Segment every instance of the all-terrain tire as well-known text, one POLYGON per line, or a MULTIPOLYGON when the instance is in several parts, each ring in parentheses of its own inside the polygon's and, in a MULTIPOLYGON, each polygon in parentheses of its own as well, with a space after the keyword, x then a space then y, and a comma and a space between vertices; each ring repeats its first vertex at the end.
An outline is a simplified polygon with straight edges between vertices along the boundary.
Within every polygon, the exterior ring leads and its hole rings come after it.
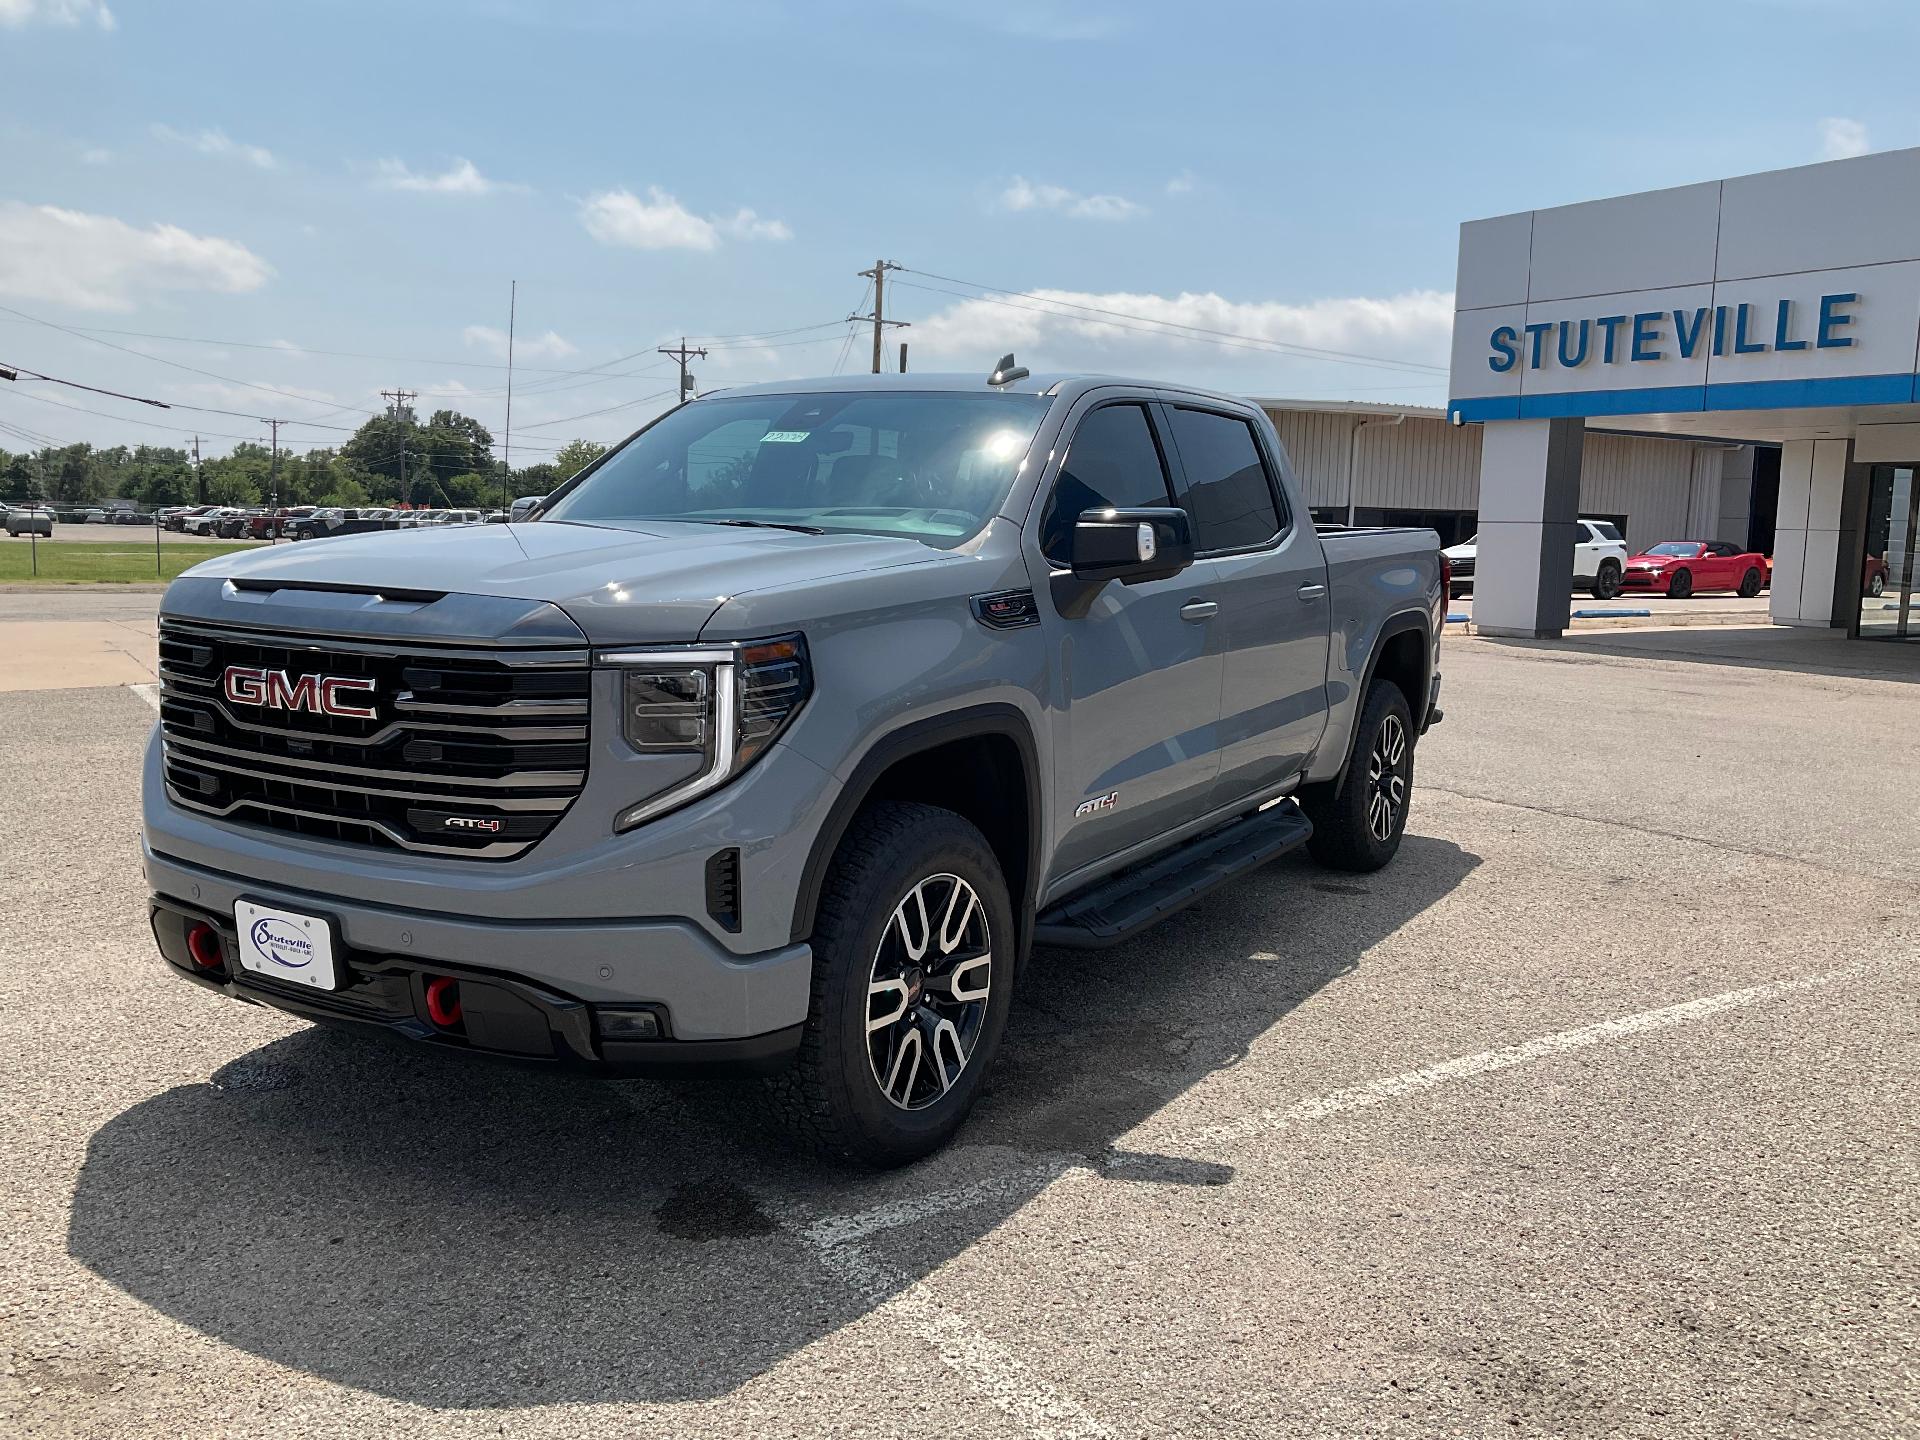
POLYGON ((883 802, 860 813, 844 836, 823 886, 812 937, 813 959, 810 1005, 799 1053, 793 1068, 769 1078, 768 1087, 783 1121, 806 1143, 829 1156, 878 1168, 905 1164, 943 1147, 965 1122, 1004 1031, 1015 977, 1017 938, 1011 902, 999 862, 979 829, 955 812, 919 803, 883 802), (986 979, 988 992, 956 1078, 937 1097, 915 1109, 890 1100, 869 1051, 868 1021, 876 1002, 870 991, 883 944, 895 945, 895 913, 924 881, 957 876, 977 895, 991 960, 986 979))
POLYGON ((1300 804, 1315 828, 1308 847, 1316 861, 1331 868, 1360 873, 1378 870, 1392 860, 1400 845, 1412 797, 1415 736, 1410 710, 1398 685, 1377 679, 1369 689, 1344 776, 1338 785, 1309 786, 1300 796, 1300 804), (1381 802, 1388 807, 1382 823, 1381 802))

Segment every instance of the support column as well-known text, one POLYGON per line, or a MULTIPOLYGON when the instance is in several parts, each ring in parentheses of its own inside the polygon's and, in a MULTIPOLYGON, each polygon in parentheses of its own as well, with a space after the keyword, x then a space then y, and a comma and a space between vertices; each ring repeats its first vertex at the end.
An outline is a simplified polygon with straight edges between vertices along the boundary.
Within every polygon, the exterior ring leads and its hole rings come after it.
POLYGON ((1777 624, 1822 628, 1846 624, 1844 617, 1837 619, 1835 601, 1843 537, 1842 512, 1852 441, 1839 439, 1787 441, 1783 446, 1769 617, 1777 624))
POLYGON ((1557 638, 1569 624, 1585 420, 1576 418, 1488 422, 1483 428, 1479 494, 1479 524, 1473 611, 1475 630, 1490 635, 1557 638))

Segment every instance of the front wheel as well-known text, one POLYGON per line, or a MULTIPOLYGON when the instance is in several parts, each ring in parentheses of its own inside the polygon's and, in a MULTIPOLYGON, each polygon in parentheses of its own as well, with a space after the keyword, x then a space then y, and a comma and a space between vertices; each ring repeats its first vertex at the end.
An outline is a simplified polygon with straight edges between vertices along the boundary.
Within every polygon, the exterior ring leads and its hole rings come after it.
POLYGON ((772 1092, 789 1125, 826 1154, 877 1167, 896 1166, 923 1157, 947 1143, 965 1121, 1005 1026, 1010 1006, 1017 942, 1011 902, 997 858, 977 828, 954 812, 922 804, 887 802, 859 815, 839 848, 821 896, 813 939, 812 1001, 794 1069, 771 1079, 772 1092))
POLYGON ((1407 701, 1397 685, 1377 680, 1369 690, 1345 775, 1337 786, 1310 786, 1300 794, 1300 804, 1315 828, 1308 847, 1315 860, 1331 868, 1354 872, 1370 872, 1384 867, 1398 851, 1409 812, 1413 774, 1414 731, 1407 701))
POLYGON ((1668 593, 1669 597, 1675 599, 1689 598, 1693 592, 1693 579, 1690 572, 1684 569, 1675 573, 1670 579, 1668 593))
POLYGON ((1884 594, 1885 584, 1883 575, 1876 573, 1867 582, 1866 592, 1869 596, 1877 598, 1884 594))
POLYGON ((1622 571, 1618 562, 1610 559, 1601 563, 1591 589, 1592 598, 1603 601, 1615 599, 1622 591, 1622 571))

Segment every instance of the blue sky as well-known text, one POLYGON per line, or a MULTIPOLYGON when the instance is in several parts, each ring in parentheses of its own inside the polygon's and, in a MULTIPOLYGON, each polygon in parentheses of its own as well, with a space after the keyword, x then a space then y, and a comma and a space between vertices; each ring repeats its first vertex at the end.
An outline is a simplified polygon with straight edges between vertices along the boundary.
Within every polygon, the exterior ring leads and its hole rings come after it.
MULTIPOLYGON (((90 340, 0 313, 0 361, 173 402, 316 422, 282 431, 296 447, 336 440, 394 385, 477 415, 501 437, 508 280, 519 281, 515 451, 525 461, 575 435, 615 439, 657 411, 672 380, 651 348, 678 335, 733 336, 695 369, 704 388, 865 364, 865 338, 843 359, 844 324, 876 256, 911 267, 889 297, 918 368, 984 368, 1007 347, 1029 364, 1182 377, 1246 393, 1442 403, 1445 351, 1458 224, 1462 219, 1919 143, 1920 6, 1874 1, 1110 5, 1030 3, 533 0, 0 0, 0 306, 93 335, 90 340), (1230 345, 1180 337, 1165 321, 1253 338, 1230 345), (1400 363, 1343 364, 1288 345, 1400 363), (1054 297, 1010 305, 979 285, 1054 297), (1099 324, 1092 309, 1159 322, 1099 324)), ((0 386, 0 421, 59 440, 168 443, 197 428, 215 453, 262 428, 240 417, 167 412, 25 382, 0 386), (44 406, 32 394, 122 418, 44 406)))

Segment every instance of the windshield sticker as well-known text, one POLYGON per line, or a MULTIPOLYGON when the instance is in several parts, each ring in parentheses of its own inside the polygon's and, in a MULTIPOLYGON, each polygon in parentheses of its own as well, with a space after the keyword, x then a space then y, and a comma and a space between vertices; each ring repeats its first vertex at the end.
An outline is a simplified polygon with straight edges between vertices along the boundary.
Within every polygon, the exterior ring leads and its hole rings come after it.
POLYGON ((805 431, 770 431, 762 436, 762 443, 798 443, 806 440, 811 432, 805 431))

